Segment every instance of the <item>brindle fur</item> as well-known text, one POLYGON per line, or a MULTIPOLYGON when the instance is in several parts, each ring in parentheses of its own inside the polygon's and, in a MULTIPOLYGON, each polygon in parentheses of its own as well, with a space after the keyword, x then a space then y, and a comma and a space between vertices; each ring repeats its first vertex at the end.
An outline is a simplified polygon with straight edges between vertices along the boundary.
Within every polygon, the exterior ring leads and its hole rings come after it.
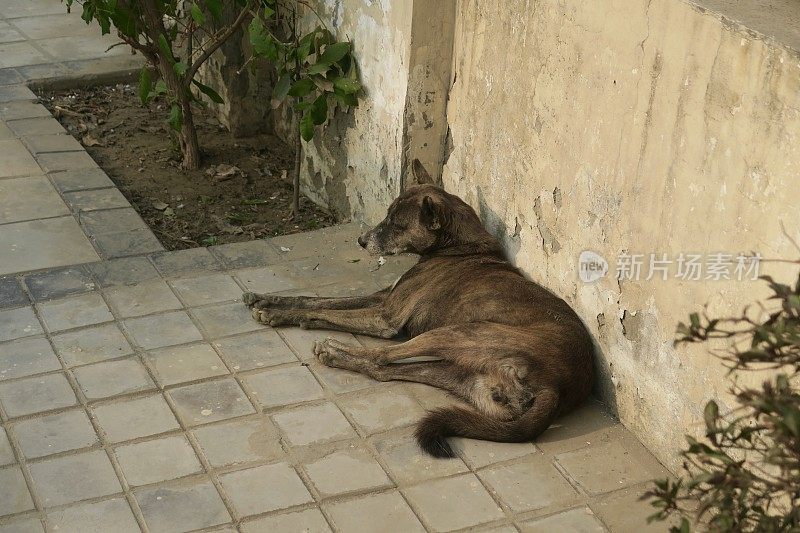
POLYGON ((297 325, 306 328, 330 329, 384 338, 406 335, 411 339, 396 345, 370 348, 351 346, 330 338, 315 345, 314 352, 325 365, 363 373, 379 381, 400 380, 419 382, 450 391, 473 406, 453 406, 432 411, 418 424, 417 439, 422 448, 438 458, 454 455, 446 437, 457 436, 508 442, 532 440, 548 427, 557 415, 574 408, 588 396, 593 382, 592 343, 586 328, 568 304, 542 287, 524 278, 503 256, 499 242, 484 229, 473 209, 460 199, 431 184, 428 174, 416 160, 413 168, 418 182, 394 200, 382 222, 358 239, 360 244, 373 254, 417 253, 421 259, 391 287, 366 297, 342 298, 286 297, 246 293, 243 298, 257 321, 274 326, 297 325), (435 356, 439 361, 397 363, 416 356, 435 356))

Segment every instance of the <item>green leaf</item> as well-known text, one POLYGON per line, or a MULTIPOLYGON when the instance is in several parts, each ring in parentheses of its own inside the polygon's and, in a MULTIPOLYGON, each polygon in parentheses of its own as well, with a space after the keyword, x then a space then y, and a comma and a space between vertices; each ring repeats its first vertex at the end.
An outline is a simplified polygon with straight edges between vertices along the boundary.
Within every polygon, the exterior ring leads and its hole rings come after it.
POLYGON ((208 10, 211 14, 215 21, 219 21, 222 17, 223 7, 221 0, 205 0, 205 4, 208 10))
POLYGON ((202 10, 197 3, 193 2, 191 6, 190 12, 193 19, 198 26, 203 26, 206 21, 205 15, 202 10))
POLYGON ((354 93, 345 93, 337 89, 334 89, 334 95, 336 99, 342 106, 347 107, 355 107, 359 104, 357 98, 354 93))
POLYGON ((704 418, 706 426, 708 432, 714 431, 717 426, 716 422, 719 414, 719 409, 717 403, 711 399, 706 405, 704 411, 704 418))
POLYGON ((357 80, 349 78, 340 77, 336 77, 331 80, 333 83, 335 88, 346 94, 354 94, 360 90, 361 86, 357 80))
POLYGON ((223 98, 215 91, 210 87, 201 83, 196 80, 192 80, 192 83, 197 86, 200 91, 207 96, 214 102, 218 104, 224 103, 223 98))
POLYGON ((248 28, 250 42, 253 48, 254 55, 265 57, 272 61, 277 61, 277 46, 272 36, 264 27, 262 21, 258 18, 254 18, 251 22, 248 28))
POLYGON ((290 88, 291 78, 289 73, 284 73, 279 79, 273 89, 273 94, 272 107, 277 108, 286 97, 290 88))
POLYGON ((146 104, 149 98, 153 86, 151 73, 147 67, 143 67, 140 73, 138 90, 138 94, 142 104, 146 104))
POLYGON ((267 5, 266 4, 263 8, 263 17, 264 19, 268 19, 272 17, 275 13, 275 9, 267 5))
POLYGON ((83 3, 83 9, 81 17, 86 23, 86 24, 90 24, 93 20, 96 8, 95 8, 94 4, 88 3, 83 3))
POLYGON ((348 42, 341 42, 333 44, 327 46, 324 53, 317 59, 317 64, 323 64, 330 65, 340 60, 350 52, 351 44, 348 42))
POLYGON ((315 125, 320 125, 325 123, 327 119, 328 109, 327 96, 322 93, 314 102, 310 110, 310 114, 315 125))
POLYGON ((183 121, 181 107, 176 103, 172 105, 168 119, 168 122, 172 129, 179 132, 181 129, 183 121))
POLYGON ((300 121, 300 129, 301 137, 307 142, 313 139, 314 133, 314 125, 312 117, 310 112, 306 112, 302 117, 300 121))
POLYGON ((167 93, 168 89, 164 80, 160 79, 156 82, 154 90, 155 95, 162 95, 167 93))
POLYGON ((173 56, 171 47, 167 38, 165 34, 161 33, 158 37, 158 45, 160 49, 167 59, 174 62, 174 56, 173 56))
POLYGON ((185 74, 188 69, 188 65, 183 61, 179 61, 173 65, 173 68, 177 74, 181 77, 185 75, 185 74))
POLYGON ((301 98, 308 95, 315 87, 315 86, 312 80, 307 78, 304 78, 299 80, 292 85, 288 91, 288 95, 301 98))
POLYGON ((317 62, 309 67, 307 71, 308 75, 316 75, 325 73, 332 69, 331 63, 325 63, 317 62))

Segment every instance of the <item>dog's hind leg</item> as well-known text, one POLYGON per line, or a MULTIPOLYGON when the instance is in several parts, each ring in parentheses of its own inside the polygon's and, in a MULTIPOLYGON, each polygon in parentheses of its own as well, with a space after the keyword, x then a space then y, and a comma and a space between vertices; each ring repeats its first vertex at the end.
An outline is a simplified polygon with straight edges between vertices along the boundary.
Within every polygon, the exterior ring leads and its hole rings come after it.
POLYGON ((248 307, 260 309, 274 308, 289 309, 356 309, 374 306, 383 302, 391 289, 388 288, 366 296, 342 297, 320 297, 298 296, 285 296, 247 292, 243 293, 242 300, 248 307))

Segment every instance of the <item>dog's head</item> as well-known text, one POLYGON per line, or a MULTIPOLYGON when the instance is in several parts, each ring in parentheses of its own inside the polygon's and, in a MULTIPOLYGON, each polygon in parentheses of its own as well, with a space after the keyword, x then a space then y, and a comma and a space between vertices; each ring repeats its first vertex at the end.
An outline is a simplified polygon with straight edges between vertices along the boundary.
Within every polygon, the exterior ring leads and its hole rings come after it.
POLYGON ((391 255, 407 252, 421 254, 432 251, 446 244, 454 242, 455 222, 468 220, 480 228, 480 221, 472 209, 457 197, 449 194, 433 184, 433 180, 419 161, 415 159, 412 169, 418 184, 410 187, 399 196, 390 206, 385 219, 358 239, 359 244, 372 254, 391 255))

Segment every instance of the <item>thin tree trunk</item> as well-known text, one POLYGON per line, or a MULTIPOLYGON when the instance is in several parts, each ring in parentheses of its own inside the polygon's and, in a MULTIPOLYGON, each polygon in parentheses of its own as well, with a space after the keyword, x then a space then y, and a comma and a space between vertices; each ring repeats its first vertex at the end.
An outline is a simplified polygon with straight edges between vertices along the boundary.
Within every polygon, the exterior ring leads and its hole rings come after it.
POLYGON ((293 183, 292 214, 295 218, 299 216, 299 203, 300 177, 302 150, 302 141, 300 133, 299 114, 295 119, 295 141, 296 145, 294 166, 293 183))

